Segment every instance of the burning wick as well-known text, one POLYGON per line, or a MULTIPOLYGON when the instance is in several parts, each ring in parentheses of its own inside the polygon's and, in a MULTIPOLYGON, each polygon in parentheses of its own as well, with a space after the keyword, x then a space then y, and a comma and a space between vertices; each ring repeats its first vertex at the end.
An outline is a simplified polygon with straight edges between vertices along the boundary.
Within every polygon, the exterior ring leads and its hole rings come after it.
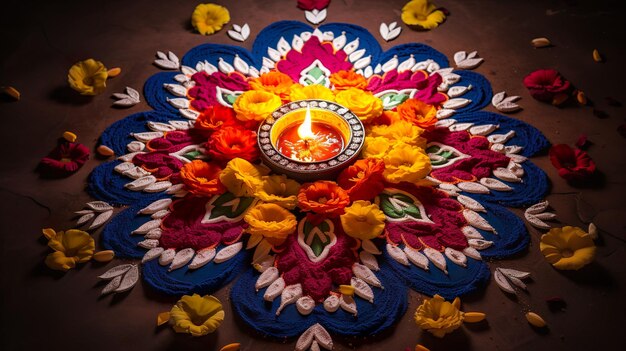
POLYGON ((309 140, 312 140, 316 137, 312 130, 312 121, 310 109, 308 105, 307 106, 304 122, 299 126, 297 131, 298 135, 304 142, 306 148, 310 147, 309 146, 309 140))

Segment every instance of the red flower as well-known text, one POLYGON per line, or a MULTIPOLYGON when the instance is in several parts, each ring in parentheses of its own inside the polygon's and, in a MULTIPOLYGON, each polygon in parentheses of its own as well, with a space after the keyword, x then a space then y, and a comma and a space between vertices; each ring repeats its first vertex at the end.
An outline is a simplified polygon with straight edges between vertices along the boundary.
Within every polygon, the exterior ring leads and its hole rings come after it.
POLYGON ((552 146, 549 152, 550 160, 553 165, 557 169, 560 176, 570 182, 576 183, 588 180, 593 176, 596 170, 596 166, 595 163, 587 153, 579 149, 574 149, 567 145, 562 144, 552 146))
POLYGON ((215 159, 221 161, 229 161, 235 158, 241 158, 251 162, 255 161, 259 156, 259 150, 257 144, 256 133, 252 131, 229 126, 220 129, 211 135, 207 143, 207 153, 215 159))
POLYGON ((344 208, 350 203, 350 199, 345 190, 340 187, 335 183, 331 181, 316 181, 318 182, 303 184, 298 195, 298 206, 305 211, 312 211, 318 214, 326 215, 332 217, 340 215, 344 213, 344 208))
POLYGON ((383 179, 384 163, 381 159, 367 158, 358 160, 351 166, 342 171, 338 178, 338 183, 342 188, 346 190, 352 201, 361 200, 371 200, 381 192, 384 188, 383 179))
POLYGON ((297 3, 297 7, 301 9, 306 11, 310 11, 314 9, 321 10, 325 8, 329 5, 330 1, 331 0, 298 0, 297 3))
POLYGON ((221 105, 212 105, 202 112, 196 120, 194 126, 194 128, 208 134, 227 126, 235 126, 239 124, 239 121, 235 118, 235 114, 232 108, 221 105))
POLYGON ((40 160, 39 170, 43 176, 56 177, 63 177, 71 175, 80 169, 89 158, 90 154, 90 150, 85 146, 79 143, 63 142, 56 147, 45 157, 40 160))
POLYGON ((541 69, 533 72, 524 78, 523 83, 529 91, 532 97, 540 101, 551 103, 557 94, 567 94, 571 88, 570 82, 563 78, 558 71, 551 69, 541 69))
POLYGON ((226 189, 219 179, 219 175, 222 170, 219 166, 212 163, 207 163, 200 160, 193 160, 193 161, 184 165, 180 170, 180 176, 188 191, 198 196, 212 197, 212 196, 225 193, 226 189))

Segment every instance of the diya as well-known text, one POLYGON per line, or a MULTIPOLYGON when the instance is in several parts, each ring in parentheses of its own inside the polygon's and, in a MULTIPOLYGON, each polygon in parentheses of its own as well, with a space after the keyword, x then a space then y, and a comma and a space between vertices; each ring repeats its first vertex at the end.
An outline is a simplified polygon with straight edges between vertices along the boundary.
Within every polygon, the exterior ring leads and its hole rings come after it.
POLYGON ((258 142, 263 162, 276 173, 283 174, 300 181, 312 181, 320 179, 332 179, 338 175, 342 169, 348 166, 357 159, 364 142, 364 129, 360 119, 347 108, 331 101, 313 100, 294 101, 284 105, 277 109, 260 125, 258 133, 258 142))

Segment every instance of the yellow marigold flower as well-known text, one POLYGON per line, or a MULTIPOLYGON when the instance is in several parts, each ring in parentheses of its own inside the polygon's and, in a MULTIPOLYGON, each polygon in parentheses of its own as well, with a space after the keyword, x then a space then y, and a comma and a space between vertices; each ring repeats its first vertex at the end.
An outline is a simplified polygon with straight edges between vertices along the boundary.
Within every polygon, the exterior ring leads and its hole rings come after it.
POLYGON ((383 159, 385 164, 385 170, 383 174, 387 181, 393 183, 408 182, 415 183, 427 176, 431 170, 430 158, 425 153, 423 149, 405 143, 401 143, 393 146, 383 159))
POLYGON ((273 203, 287 209, 294 209, 297 204, 297 195, 300 188, 300 183, 288 178, 284 175, 271 175, 262 177, 262 183, 258 186, 254 196, 267 203, 273 203))
POLYGON ((322 85, 315 85, 303 86, 299 84, 295 84, 291 86, 290 91, 289 100, 293 101, 309 99, 319 99, 331 101, 335 101, 335 97, 332 91, 328 88, 322 85))
POLYGON ((295 84, 289 75, 276 71, 271 71, 261 75, 260 77, 249 81, 249 83, 251 90, 263 91, 275 94, 283 100, 288 100, 291 86, 295 84))
POLYGON ((258 166, 253 164, 248 161, 241 158, 235 158, 227 163, 226 167, 222 171, 219 177, 220 181, 228 190, 230 192, 239 197, 244 196, 248 197, 253 196, 262 182, 262 176, 267 175, 270 171, 262 166, 258 166))
POLYGON ((577 270, 593 261, 595 255, 596 249, 594 242, 590 235, 577 227, 566 226, 561 228, 553 228, 546 234, 542 235, 540 243, 540 251, 545 256, 546 260, 556 268, 562 270, 577 270))
POLYGON ((336 94, 335 101, 351 110, 362 122, 366 123, 373 120, 382 114, 383 110, 382 100, 374 96, 371 92, 362 90, 357 88, 348 88, 350 89, 343 90, 336 94))
POLYGON ((170 312, 170 321, 173 325, 173 329, 178 333, 187 333, 193 336, 202 336, 214 332, 221 324, 224 319, 225 314, 221 303, 216 297, 209 295, 201 296, 196 293, 191 296, 187 295, 182 296, 180 300, 173 306, 170 312))
POLYGON ((230 21, 230 17, 228 9, 219 5, 211 3, 198 5, 194 10, 191 17, 191 21, 194 28, 202 35, 211 35, 218 31, 226 24, 230 21))
POLYGON ((96 95, 101 93, 105 90, 106 84, 106 80, 108 76, 108 71, 102 62, 97 61, 93 59, 86 59, 88 60, 78 62, 71 67, 68 74, 68 82, 71 88, 83 95, 96 95))
POLYGON ((258 121, 262 121, 268 117, 271 113, 282 105, 281 98, 275 94, 264 91, 249 90, 238 97, 233 105, 233 108, 236 113, 236 118, 242 121, 248 121, 253 120, 258 121))
POLYGON ((391 149, 392 143, 390 140, 384 137, 366 137, 364 141, 364 145, 361 154, 363 158, 383 158, 388 152, 391 149))
POLYGON ((295 231, 297 224, 296 217, 289 211, 275 204, 268 203, 257 205, 248 211, 244 217, 244 221, 249 225, 245 231, 252 235, 261 235, 267 239, 272 245, 279 245, 291 234, 295 231))
POLYGON ((95 249, 94 239, 86 232, 79 230, 72 229, 64 232, 60 231, 53 234, 49 229, 45 236, 49 238, 48 246, 56 251, 47 256, 45 260, 45 264, 52 269, 66 271, 76 266, 76 263, 83 263, 89 261, 93 256, 95 249))
POLYGON ((417 309, 414 317, 417 325, 421 328, 431 333, 435 336, 441 338, 446 334, 450 333, 459 327, 462 323, 464 319, 464 312, 459 310, 460 304, 460 300, 456 299, 453 303, 448 302, 439 295, 435 295, 432 299, 425 299, 423 303, 417 309))
POLYGON ((384 137, 393 142, 401 142, 420 147, 425 148, 426 144, 426 140, 420 137, 424 130, 421 128, 407 121, 399 121, 390 125, 376 125, 369 128, 369 135, 375 137, 384 137))
POLYGON ((435 28, 444 21, 446 17, 442 10, 437 10, 437 7, 428 0, 412 0, 405 5, 402 10, 401 18, 404 23, 410 26, 416 26, 422 29, 431 29, 435 28))
POLYGON ((385 215, 376 204, 373 204, 368 201, 358 200, 359 201, 354 201, 352 205, 344 209, 345 213, 340 216, 342 227, 345 233, 351 236, 362 240, 367 239, 372 239, 377 237, 383 232, 385 225, 385 215))

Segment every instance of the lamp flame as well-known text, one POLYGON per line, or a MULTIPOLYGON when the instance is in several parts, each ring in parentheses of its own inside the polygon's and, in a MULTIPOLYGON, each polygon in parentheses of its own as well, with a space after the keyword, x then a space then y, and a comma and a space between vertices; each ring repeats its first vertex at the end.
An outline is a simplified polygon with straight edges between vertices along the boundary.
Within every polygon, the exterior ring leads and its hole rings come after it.
POLYGON ((311 114, 309 106, 307 106, 307 108, 304 121, 303 122, 299 127, 297 131, 299 137, 304 140, 310 139, 314 139, 315 135, 312 130, 312 123, 311 114))

